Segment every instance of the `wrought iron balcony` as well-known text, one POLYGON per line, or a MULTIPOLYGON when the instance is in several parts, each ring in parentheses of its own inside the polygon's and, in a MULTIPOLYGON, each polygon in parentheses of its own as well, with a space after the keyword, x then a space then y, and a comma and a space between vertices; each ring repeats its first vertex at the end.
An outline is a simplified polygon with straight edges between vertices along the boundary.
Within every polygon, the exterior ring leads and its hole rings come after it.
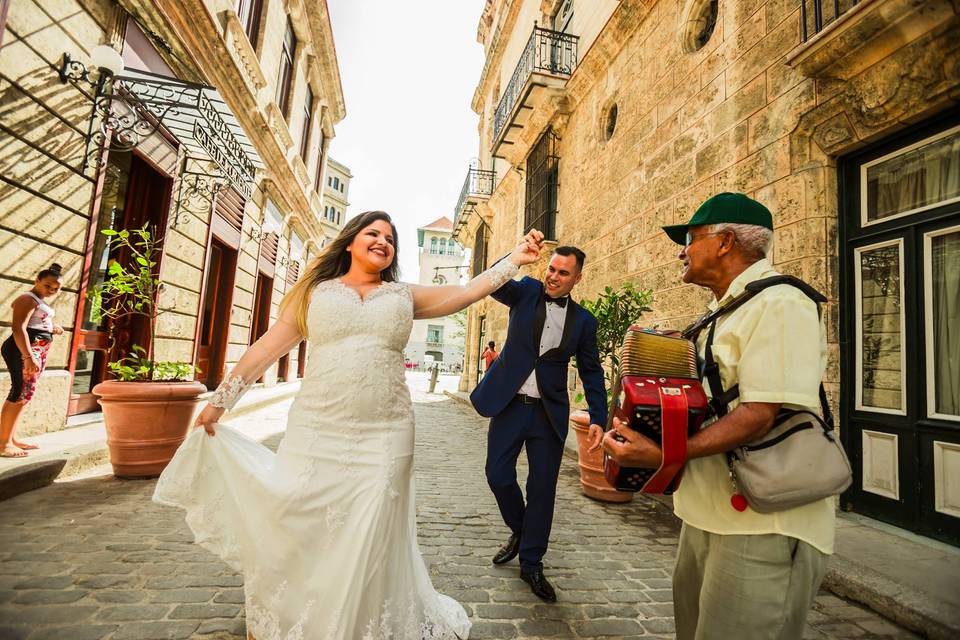
POLYGON ((528 42, 521 55, 510 81, 504 91, 494 115, 493 130, 493 149, 495 154, 501 144, 512 144, 509 133, 512 128, 522 128, 521 113, 530 109, 539 98, 537 88, 562 89, 578 64, 578 37, 568 34, 541 28, 535 26, 528 42))
POLYGON ((836 21, 842 15, 861 1, 859 0, 801 0, 802 39, 805 42, 836 21))
POLYGON ((488 200, 493 191, 496 175, 494 171, 470 168, 465 179, 454 213, 454 225, 453 238, 456 239, 461 227, 465 224, 469 214, 480 201, 488 200))

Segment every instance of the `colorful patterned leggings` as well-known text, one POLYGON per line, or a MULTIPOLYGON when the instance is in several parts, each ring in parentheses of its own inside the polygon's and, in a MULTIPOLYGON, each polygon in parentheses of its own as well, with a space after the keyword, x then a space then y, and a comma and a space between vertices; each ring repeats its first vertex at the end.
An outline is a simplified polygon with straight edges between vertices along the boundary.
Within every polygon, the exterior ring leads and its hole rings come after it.
POLYGON ((20 402, 24 405, 31 400, 35 392, 39 378, 45 367, 48 353, 52 342, 52 334, 47 331, 27 328, 30 341, 30 347, 35 359, 39 361, 40 367, 37 373, 29 375, 25 373, 21 353, 12 336, 5 341, 0 348, 11 378, 11 388, 6 400, 12 402, 20 402))

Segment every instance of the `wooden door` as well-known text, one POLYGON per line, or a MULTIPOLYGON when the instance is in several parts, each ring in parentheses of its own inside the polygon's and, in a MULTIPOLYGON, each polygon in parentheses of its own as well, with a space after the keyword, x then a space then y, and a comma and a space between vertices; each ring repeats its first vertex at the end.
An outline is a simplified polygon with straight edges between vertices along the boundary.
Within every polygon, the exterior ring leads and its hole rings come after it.
POLYGON ((134 344, 146 344, 150 325, 145 319, 124 320, 115 327, 106 319, 96 323, 91 316, 91 305, 85 300, 86 292, 106 279, 110 261, 130 259, 124 251, 119 251, 101 231, 138 228, 146 224, 162 232, 165 227, 173 180, 135 153, 114 152, 109 155, 99 190, 99 208, 89 238, 83 273, 76 335, 71 360, 73 379, 68 411, 69 415, 99 410, 97 398, 90 392, 95 385, 107 378, 106 363, 134 344), (111 350, 111 330, 116 340, 111 350))
POLYGON ((223 379, 227 346, 228 342, 234 278, 236 268, 237 252, 229 248, 215 238, 211 241, 210 256, 204 293, 202 314, 197 357, 197 364, 200 370, 198 377, 210 390, 216 388, 223 379))

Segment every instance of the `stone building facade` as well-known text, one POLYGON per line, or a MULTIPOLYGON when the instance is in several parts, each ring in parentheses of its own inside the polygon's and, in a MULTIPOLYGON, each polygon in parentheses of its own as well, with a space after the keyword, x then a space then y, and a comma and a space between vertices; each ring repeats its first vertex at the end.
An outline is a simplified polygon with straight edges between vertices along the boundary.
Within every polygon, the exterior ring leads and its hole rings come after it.
MULTIPOLYGON (((21 435, 61 429, 69 418, 99 410, 90 389, 106 375, 105 364, 112 356, 108 325, 92 322, 86 292, 105 277, 106 262, 115 255, 100 230, 149 226, 164 237, 158 277, 163 281, 155 358, 199 364, 201 380, 212 388, 276 316, 279 301, 330 232, 322 224, 323 193, 330 141, 346 112, 326 3, 300 0, 64 0, 56 3, 27 0, 12 3, 0 26, 0 247, 0 298, 7 301, 30 287, 38 271, 55 261, 64 266, 63 290, 53 305, 66 334, 57 337, 38 395, 22 416, 21 435)), ((283 358, 263 379, 266 384, 293 379, 303 371, 305 343, 283 358)), ((10 335, 10 316, 7 310, 0 319, 0 340, 10 335)), ((139 334, 134 326, 119 339, 135 343, 139 334)), ((0 385, 10 384, 4 371, 0 385)))
MULTIPOLYGON (((960 6, 947 0, 865 0, 835 4, 814 0, 486 0, 477 32, 487 56, 471 106, 479 116, 479 166, 471 167, 454 215, 457 239, 475 252, 474 273, 487 266, 486 256, 502 256, 531 225, 547 231, 548 239, 582 247, 589 258, 577 295, 588 298, 627 281, 655 291, 654 310, 643 323, 680 327, 699 314, 709 300, 704 290, 682 285, 676 247, 660 232, 660 225, 685 222, 702 200, 721 191, 742 191, 768 205, 776 220, 772 261, 780 271, 801 277, 830 297, 824 309, 829 338, 829 360, 825 383, 855 470, 855 485, 841 498, 841 506, 956 544, 960 542, 960 285, 960 118, 960 6)), ((507 310, 490 299, 470 310, 463 390, 475 385, 481 344, 505 337, 507 310)), ((542 263, 529 271, 541 276, 542 263)))
MULTIPOLYGON (((459 371, 464 359, 464 324, 457 319, 466 317, 462 312, 451 316, 414 321, 409 340, 404 350, 405 360, 421 366, 426 362, 424 356, 429 355, 446 371, 459 371)), ((418 229, 419 271, 418 284, 429 286, 461 283, 465 268, 463 248, 452 239, 453 224, 449 218, 442 217, 418 229)))
POLYGON ((323 212, 321 218, 324 228, 327 233, 326 243, 336 237, 347 219, 347 209, 349 205, 349 189, 351 180, 353 176, 349 168, 338 162, 333 158, 329 158, 327 162, 327 170, 324 185, 324 194, 323 212))

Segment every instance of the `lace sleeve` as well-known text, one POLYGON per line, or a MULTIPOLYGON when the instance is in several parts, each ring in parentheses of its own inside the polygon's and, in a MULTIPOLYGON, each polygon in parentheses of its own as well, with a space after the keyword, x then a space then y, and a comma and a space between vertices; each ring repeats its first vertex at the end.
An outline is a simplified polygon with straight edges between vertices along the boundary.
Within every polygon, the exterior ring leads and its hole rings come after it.
POLYGON ((473 281, 482 278, 487 278, 492 293, 501 287, 508 281, 514 278, 519 271, 519 268, 507 259, 502 259, 485 271, 474 278, 473 281))
POLYGON ((410 288, 414 303, 415 318, 432 318, 445 316, 454 313, 491 294, 517 275, 519 268, 506 257, 472 279, 467 284, 460 286, 425 286, 411 285, 410 288))
POLYGON ((209 400, 209 404, 229 411, 234 407, 241 397, 251 385, 243 380, 242 376, 231 374, 219 385, 209 400))

